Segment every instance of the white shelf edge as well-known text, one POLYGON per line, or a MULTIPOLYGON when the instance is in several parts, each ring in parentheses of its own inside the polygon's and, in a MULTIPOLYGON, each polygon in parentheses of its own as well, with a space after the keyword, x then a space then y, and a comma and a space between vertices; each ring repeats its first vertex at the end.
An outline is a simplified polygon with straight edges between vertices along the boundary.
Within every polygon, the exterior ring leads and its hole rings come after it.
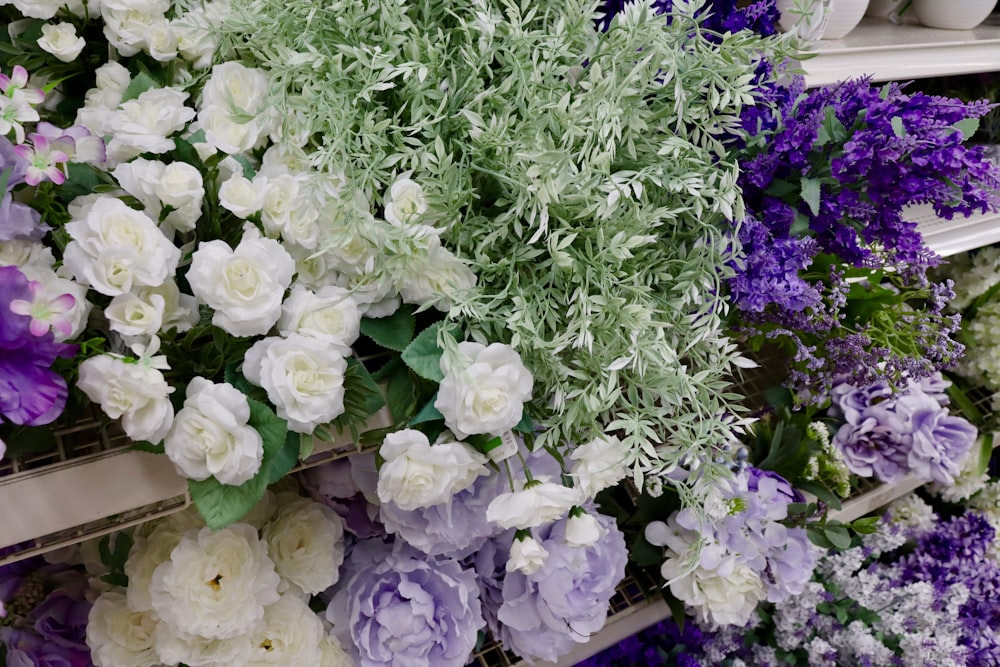
POLYGON ((930 248, 943 257, 954 255, 966 251, 1000 242, 1000 213, 991 213, 987 214, 975 214, 967 218, 957 217, 950 221, 938 220, 930 222, 920 221, 917 228, 923 235, 925 241, 930 248))

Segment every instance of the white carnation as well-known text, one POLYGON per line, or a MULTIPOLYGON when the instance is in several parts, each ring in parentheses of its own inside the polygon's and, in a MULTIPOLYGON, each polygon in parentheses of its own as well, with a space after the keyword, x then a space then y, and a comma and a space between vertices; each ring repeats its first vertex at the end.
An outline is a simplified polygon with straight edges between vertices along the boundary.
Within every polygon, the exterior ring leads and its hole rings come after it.
POLYGON ((523 403, 531 398, 533 379, 517 353, 509 346, 497 343, 487 346, 472 342, 463 342, 458 345, 460 360, 452 364, 442 358, 443 379, 434 405, 444 416, 446 425, 461 440, 473 434, 489 434, 498 436, 516 426, 523 417, 523 403))
POLYGON ((250 409, 246 396, 228 383, 215 384, 201 377, 195 377, 188 386, 184 406, 177 414, 164 442, 166 454, 184 476, 198 481, 214 476, 220 483, 237 486, 251 479, 259 470, 263 455, 263 443, 261 435, 248 424, 250 409))
POLYGON ((277 590, 279 578, 262 542, 258 538, 256 529, 249 525, 237 523, 215 532, 208 528, 188 532, 171 553, 170 559, 155 570, 150 588, 153 608, 163 623, 182 636, 210 639, 231 639, 243 636, 264 618, 264 608, 280 599, 277 590))
POLYGON ((382 503, 392 502, 404 510, 413 510, 446 502, 455 494, 469 487, 477 477, 488 473, 483 456, 461 442, 441 442, 431 445, 424 433, 411 429, 406 429, 387 434, 379 451, 385 462, 379 470, 377 493, 382 503))
POLYGON ((339 570, 344 558, 344 534, 342 521, 334 512, 325 506, 307 499, 303 499, 284 504, 262 529, 262 538, 268 546, 268 552, 282 581, 283 590, 290 585, 309 595, 315 595, 327 589, 339 580, 339 570))
POLYGON ((287 420, 289 430, 300 433, 311 433, 318 425, 328 423, 344 412, 344 375, 348 366, 342 355, 323 341, 298 334, 293 334, 285 338, 270 337, 257 342, 245 354, 243 371, 248 380, 266 390, 269 400, 276 406, 278 415, 287 420))
POLYGON ((101 594, 91 607, 86 628, 86 642, 91 651, 91 657, 96 667, 152 667, 159 664, 155 643, 157 621, 149 611, 133 611, 128 607, 126 596, 116 591, 108 591, 101 594))

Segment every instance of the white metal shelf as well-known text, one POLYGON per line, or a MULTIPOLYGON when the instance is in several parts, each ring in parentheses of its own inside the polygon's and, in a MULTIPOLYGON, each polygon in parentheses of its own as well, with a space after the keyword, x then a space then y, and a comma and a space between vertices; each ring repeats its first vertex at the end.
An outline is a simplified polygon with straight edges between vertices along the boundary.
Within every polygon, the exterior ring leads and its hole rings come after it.
POLYGON ((939 30, 911 24, 897 25, 882 19, 866 18, 850 33, 841 40, 823 40, 815 47, 817 55, 800 63, 805 73, 807 85, 811 87, 831 84, 848 78, 869 75, 876 81, 900 80, 985 72, 1000 70, 1000 25, 984 24, 972 30, 939 30))
POLYGON ((929 205, 910 207, 905 214, 905 218, 918 223, 918 228, 929 247, 943 257, 1000 242, 1000 213, 981 214, 975 214, 967 218, 958 216, 949 221, 937 217, 929 205))

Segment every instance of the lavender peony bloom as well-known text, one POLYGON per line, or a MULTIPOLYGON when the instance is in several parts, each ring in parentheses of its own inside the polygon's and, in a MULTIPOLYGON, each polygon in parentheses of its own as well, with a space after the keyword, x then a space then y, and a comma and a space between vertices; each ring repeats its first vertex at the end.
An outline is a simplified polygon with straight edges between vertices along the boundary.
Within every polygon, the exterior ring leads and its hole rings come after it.
POLYGON ((905 425, 894 412, 877 405, 862 412, 854 423, 848 422, 841 426, 834 437, 833 442, 842 454, 848 468, 852 473, 866 477, 874 476, 885 482, 892 483, 902 478, 908 470, 908 448, 905 439, 905 425))
POLYGON ((80 651, 49 642, 32 632, 24 631, 11 627, 2 627, 0 631, 0 641, 7 646, 6 667, 93 667, 89 650, 80 651))
POLYGON ((908 419, 910 430, 910 450, 908 456, 909 467, 921 478, 948 485, 954 483, 954 477, 960 472, 963 462, 978 436, 978 430, 965 419, 953 416, 932 396, 919 392, 913 392, 901 397, 897 404, 897 411, 908 419))
MULTIPOLYGON (((365 454, 335 460, 320 466, 307 469, 300 474, 299 478, 303 486, 313 499, 332 509, 343 519, 345 530, 362 540, 381 535, 385 532, 378 518, 379 512, 377 504, 371 502, 369 498, 376 500, 374 483, 365 484, 372 479, 368 472, 368 468, 375 469, 374 454, 365 454)), ((374 480, 378 481, 376 471, 374 480)))
POLYGON ((566 518, 536 531, 535 535, 549 555, 542 567, 533 574, 525 575, 518 571, 508 573, 503 583, 503 604, 496 615, 501 623, 500 638, 505 647, 523 657, 553 661, 573 648, 576 644, 585 642, 603 627, 606 620, 609 602, 619 582, 624 578, 627 553, 623 535, 611 517, 596 515, 607 534, 590 547, 570 547, 565 540, 566 518))
POLYGON ((455 560, 430 557, 398 543, 393 552, 356 572, 346 586, 335 595, 327 610, 327 617, 334 625, 334 633, 349 632, 355 659, 360 667, 462 667, 467 663, 477 639, 478 631, 485 626, 474 572, 466 570, 455 560))

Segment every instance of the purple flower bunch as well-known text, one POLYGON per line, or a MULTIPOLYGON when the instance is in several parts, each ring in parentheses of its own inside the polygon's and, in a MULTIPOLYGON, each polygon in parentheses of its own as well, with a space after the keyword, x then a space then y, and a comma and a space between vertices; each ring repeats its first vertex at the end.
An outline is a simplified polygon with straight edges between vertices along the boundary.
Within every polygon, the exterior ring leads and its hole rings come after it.
MULTIPOLYGON (((764 36, 776 34, 779 14, 774 0, 759 0, 742 7, 738 6, 737 0, 710 0, 699 12, 704 18, 702 25, 705 30, 716 33, 737 32, 741 30, 750 30, 764 36)), ((606 0, 599 8, 599 24, 604 31, 608 28, 614 16, 623 10, 624 6, 637 0, 606 0)), ((658 13, 668 13, 672 7, 672 0, 654 0, 651 5, 658 13)))
POLYGON ((952 484, 978 435, 977 429, 965 419, 949 414, 947 396, 943 393, 948 384, 938 375, 910 383, 901 391, 894 392, 886 382, 860 388, 843 382, 833 389, 831 413, 844 419, 832 442, 843 455, 846 465, 851 472, 862 477, 875 477, 885 482, 895 482, 912 470, 919 478, 943 484, 952 484))
POLYGON ((577 663, 576 667, 704 667, 708 667, 708 663, 699 662, 699 657, 704 639, 703 633, 695 624, 685 623, 683 628, 679 628, 674 619, 666 619, 629 637, 581 662, 577 663))
POLYGON ((741 152, 741 184, 749 218, 735 227, 746 257, 736 264, 730 288, 743 323, 736 328, 756 341, 777 340, 788 344, 792 358, 789 385, 803 401, 815 404, 844 376, 856 386, 923 376, 955 365, 963 349, 953 338, 960 320, 943 312, 951 293, 951 283, 932 284, 925 272, 938 263, 938 257, 925 246, 915 224, 905 218, 904 206, 929 203, 944 218, 997 209, 1000 180, 980 148, 963 146, 963 139, 990 106, 917 93, 907 94, 895 83, 880 89, 861 78, 805 93, 800 79, 787 89, 787 95, 771 94, 778 116, 762 116, 753 108, 743 127, 751 134, 741 152))
POLYGON ((86 626, 91 603, 84 597, 88 586, 86 574, 64 565, 48 564, 38 557, 0 567, 0 596, 7 613, 0 623, 0 641, 6 648, 6 664, 14 666, 55 665, 62 667, 91 667, 92 663, 86 641, 86 626))

